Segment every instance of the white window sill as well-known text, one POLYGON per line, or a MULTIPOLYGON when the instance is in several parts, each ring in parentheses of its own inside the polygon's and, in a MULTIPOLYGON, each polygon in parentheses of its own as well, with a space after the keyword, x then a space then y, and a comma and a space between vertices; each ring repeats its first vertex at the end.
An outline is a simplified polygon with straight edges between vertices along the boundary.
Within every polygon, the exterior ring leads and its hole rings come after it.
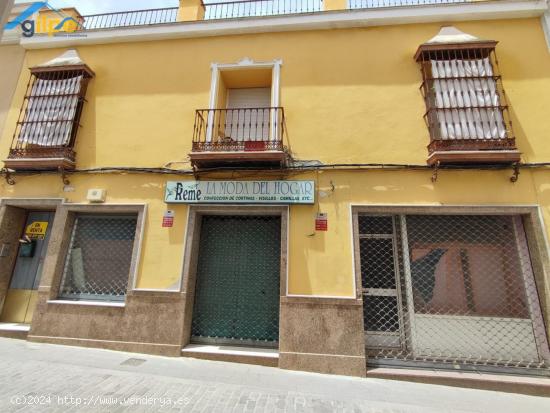
POLYGON ((125 302, 120 302, 104 301, 106 302, 99 301, 69 300, 48 300, 47 303, 50 304, 61 304, 76 305, 87 306, 110 307, 125 307, 125 302))
POLYGON ((135 288, 130 291, 141 292, 149 292, 172 293, 180 293, 180 290, 178 289, 159 289, 139 288, 135 288))

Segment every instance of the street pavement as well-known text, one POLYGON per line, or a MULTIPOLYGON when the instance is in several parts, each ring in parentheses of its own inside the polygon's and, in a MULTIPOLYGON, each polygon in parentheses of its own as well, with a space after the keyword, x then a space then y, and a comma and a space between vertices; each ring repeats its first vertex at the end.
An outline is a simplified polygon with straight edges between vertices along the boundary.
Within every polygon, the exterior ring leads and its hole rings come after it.
POLYGON ((438 412, 487 412, 550 413, 550 398, 480 390, 367 378, 355 378, 289 371, 268 367, 180 358, 173 358, 95 349, 32 343, 21 340, 0 338, 0 412, 177 412, 367 412, 371 413, 438 412))

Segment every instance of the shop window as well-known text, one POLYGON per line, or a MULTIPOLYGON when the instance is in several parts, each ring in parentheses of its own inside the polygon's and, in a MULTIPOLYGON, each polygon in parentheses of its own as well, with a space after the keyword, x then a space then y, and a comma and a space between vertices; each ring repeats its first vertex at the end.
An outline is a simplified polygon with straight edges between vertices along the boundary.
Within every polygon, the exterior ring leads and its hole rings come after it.
POLYGON ((389 360, 441 363, 481 363, 521 367, 538 365, 550 357, 523 221, 521 216, 505 215, 375 215, 359 214, 353 221, 357 234, 355 245, 358 256, 356 268, 360 275, 363 299, 365 342, 370 361, 383 363, 389 360))
POLYGON ((415 312, 421 314, 445 314, 490 317, 529 318, 523 276, 511 217, 487 216, 408 216, 407 221, 412 286, 415 312))
POLYGON ((110 215, 76 214, 61 284, 60 298, 80 300, 123 300, 126 294, 134 247, 134 240, 136 236, 137 215, 110 215))

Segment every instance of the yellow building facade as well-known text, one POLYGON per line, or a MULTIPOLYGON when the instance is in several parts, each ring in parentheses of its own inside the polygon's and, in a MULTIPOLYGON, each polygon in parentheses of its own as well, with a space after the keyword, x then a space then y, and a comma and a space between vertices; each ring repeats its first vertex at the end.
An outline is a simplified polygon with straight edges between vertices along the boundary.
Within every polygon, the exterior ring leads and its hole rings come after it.
MULTIPOLYGON (((550 101, 550 56, 544 30, 544 1, 499 1, 343 10, 339 2, 319 12, 209 19, 208 7, 183 0, 178 21, 88 28, 76 36, 35 36, 21 40, 26 53, 0 142, 0 155, 7 161, 0 187, 0 287, 1 321, 26 334, 27 340, 153 353, 261 363, 284 368, 364 376, 368 365, 456 368, 541 373, 549 369, 550 282, 547 240, 550 220, 548 120, 550 101), (485 142, 515 138, 515 147, 471 148, 465 136, 434 137, 434 129, 476 123, 489 125, 485 142), (79 115, 68 133, 47 127, 36 133, 30 117, 41 109, 79 115), (490 97, 470 119, 464 106, 438 106, 438 97, 468 95, 468 91, 490 97), (437 62, 489 62, 492 72, 434 74, 437 62), (427 165, 432 140, 462 139, 466 146, 448 151, 461 155, 449 161, 443 148, 440 161, 427 165), (87 84, 77 89, 43 84, 77 78, 87 84), (38 92, 41 86, 64 97, 78 96, 74 103, 56 103, 51 92, 38 92), (74 154, 47 152, 56 146, 46 139, 57 139, 74 154), (426 123, 425 114, 434 112, 438 121, 426 123), (421 47, 428 60, 414 60, 421 47), (429 67, 431 76, 423 76, 422 67, 429 67), (48 151, 31 154, 42 145, 48 151)), ((34 123, 66 122, 36 115, 34 123)))

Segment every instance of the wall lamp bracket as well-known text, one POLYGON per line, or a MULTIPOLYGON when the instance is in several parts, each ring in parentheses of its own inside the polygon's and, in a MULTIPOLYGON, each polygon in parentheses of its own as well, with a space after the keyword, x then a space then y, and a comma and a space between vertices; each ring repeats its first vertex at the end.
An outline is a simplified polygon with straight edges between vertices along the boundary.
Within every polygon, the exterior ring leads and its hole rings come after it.
POLYGON ((4 175, 5 180, 8 185, 15 185, 15 180, 13 177, 12 173, 9 169, 5 168, 4 167, 1 171, 2 175, 4 175))

